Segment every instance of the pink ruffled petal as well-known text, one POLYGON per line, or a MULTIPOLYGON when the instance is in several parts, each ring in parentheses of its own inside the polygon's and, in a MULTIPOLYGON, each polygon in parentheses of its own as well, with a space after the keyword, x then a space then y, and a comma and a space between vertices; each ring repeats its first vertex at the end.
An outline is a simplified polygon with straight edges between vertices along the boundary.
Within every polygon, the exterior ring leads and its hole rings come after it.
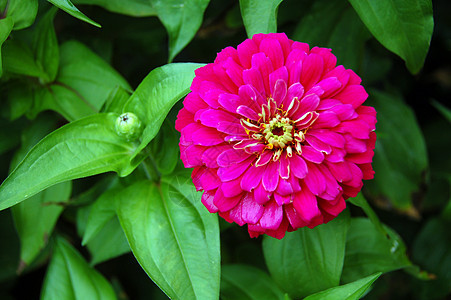
POLYGON ((241 105, 237 108, 236 112, 246 118, 249 119, 256 121, 260 118, 256 112, 252 109, 245 105, 241 105))
POLYGON ((251 66, 252 55, 258 52, 258 48, 254 41, 250 39, 247 39, 242 43, 237 46, 237 51, 239 59, 239 61, 243 67, 249 69, 251 66))
POLYGON ((237 178, 236 179, 225 182, 223 182, 220 188, 225 196, 228 197, 234 197, 239 195, 243 193, 244 191, 241 189, 240 182, 242 178, 241 179, 241 176, 237 178))
POLYGON ((249 158, 250 155, 246 153, 242 150, 238 150, 232 148, 225 151, 218 155, 217 160, 218 166, 222 167, 226 167, 231 166, 231 165, 240 163, 246 159, 249 158))
POLYGON ((265 229, 269 229, 276 230, 279 226, 282 221, 283 217, 283 210, 282 206, 277 205, 276 201, 272 201, 265 205, 263 214, 260 220, 260 226, 265 229))
POLYGON ((324 61, 321 56, 317 54, 311 53, 303 61, 303 65, 300 82, 302 83, 306 90, 308 90, 319 81, 324 70, 324 61))
POLYGON ((221 185, 221 181, 217 175, 216 173, 216 169, 206 169, 206 171, 205 171, 200 179, 201 185, 203 189, 203 190, 207 191, 216 189, 221 185))
MULTIPOLYGON (((194 132, 193 132, 192 136, 192 140, 194 144, 204 146, 212 146, 220 144, 224 142, 224 134, 220 133, 215 129, 202 126, 194 132)), ((189 126, 185 127, 186 128, 189 126)))
POLYGON ((217 207, 219 211, 224 212, 229 210, 236 206, 240 200, 241 200, 242 196, 241 194, 231 197, 226 197, 223 192, 221 188, 218 188, 216 192, 213 200, 213 204, 217 207))
POLYGON ((324 160, 324 154, 319 151, 318 151, 312 147, 308 146, 302 146, 302 157, 307 160, 314 163, 319 164, 324 160))
POLYGON ((264 173, 266 168, 265 166, 261 167, 256 167, 255 165, 251 165, 244 174, 242 179, 241 184, 242 189, 247 191, 250 192, 258 186, 261 182, 263 174, 264 173))
MULTIPOLYGON (((251 163, 254 159, 254 157, 252 157, 245 159, 246 160, 234 164, 230 164, 230 165, 226 167, 222 167, 220 166, 217 173, 223 182, 226 182, 235 179, 239 176, 243 174, 249 167, 251 163)), ((218 160, 218 164, 219 166, 219 162, 218 160)))
POLYGON ((204 192, 201 198, 201 200, 203 204, 207 209, 210 213, 214 213, 218 212, 219 209, 215 206, 213 202, 214 198, 214 192, 213 190, 211 195, 210 192, 206 191, 207 192, 204 192))
POLYGON ((350 104, 355 108, 356 108, 362 104, 367 99, 368 95, 362 85, 349 85, 338 94, 333 97, 338 100, 345 104, 350 104))
POLYGON ((263 186, 263 185, 261 182, 254 191, 254 200, 261 204, 264 204, 271 199, 272 193, 267 191, 263 186))
POLYGON ((299 228, 304 227, 308 224, 307 223, 303 221, 298 213, 294 207, 293 204, 289 204, 284 206, 285 213, 289 222, 291 226, 295 229, 299 228))
POLYGON ((305 223, 309 223, 316 218, 320 217, 321 213, 318 207, 317 197, 311 193, 307 188, 303 188, 300 192, 295 194, 293 205, 296 211, 299 216, 305 223))
POLYGON ((319 196, 320 195, 326 191, 326 180, 323 174, 322 173, 315 164, 308 163, 309 171, 307 175, 304 179, 304 181, 309 190, 315 195, 319 196))
POLYGON ((233 82, 238 87, 244 84, 242 77, 243 68, 234 60, 230 57, 229 57, 224 64, 225 70, 226 68, 226 73, 228 76, 233 82))
POLYGON ((277 69, 283 66, 285 58, 284 59, 284 54, 281 46, 278 40, 274 39, 266 38, 260 43, 259 49, 260 51, 265 53, 272 63, 274 69, 277 69))
POLYGON ((332 128, 340 124, 340 121, 335 113, 331 111, 323 111, 325 112, 320 112, 318 118, 314 123, 312 128, 318 129, 325 128, 332 128))
POLYGON ((279 163, 273 162, 272 161, 268 163, 268 164, 262 178, 262 183, 265 189, 270 192, 273 192, 276 188, 278 184, 279 180, 279 163))
POLYGON ((254 200, 252 194, 246 194, 246 195, 242 200, 240 204, 243 207, 241 208, 242 214, 242 218, 244 222, 250 224, 254 224, 258 222, 262 216, 264 211, 264 207, 260 204, 254 200))
MULTIPOLYGON (((262 80, 261 83, 262 85, 258 86, 258 87, 254 85, 254 86, 257 90, 261 92, 265 91, 268 96, 270 92, 269 83, 269 74, 271 74, 274 70, 273 64, 272 63, 270 59, 263 53, 257 53, 253 55, 252 60, 252 69, 254 69, 258 70, 261 75, 262 80)), ((245 83, 251 83, 246 81, 245 81, 245 83)))
POLYGON ((286 196, 292 194, 294 191, 291 184, 289 180, 285 179, 280 179, 276 190, 275 192, 279 194, 279 195, 286 196))
MULTIPOLYGON (((201 159, 204 164, 209 168, 217 168, 219 167, 217 163, 217 157, 223 152, 228 150, 232 148, 231 146, 227 144, 222 144, 224 145, 218 145, 214 147, 205 148, 205 150, 201 155, 201 159)), ((188 154, 187 155, 190 160, 191 157, 188 156, 192 155, 188 154)), ((200 146, 195 146, 198 147, 200 146)))
POLYGON ((336 163, 327 163, 327 166, 330 171, 334 177, 338 182, 346 182, 352 180, 352 174, 347 162, 340 162, 336 163))
POLYGON ((329 154, 332 152, 332 148, 326 143, 325 143, 318 139, 316 137, 309 134, 308 133, 305 137, 308 144, 318 151, 319 151, 325 154, 329 154))
POLYGON ((264 91, 265 87, 263 82, 263 78, 260 72, 257 68, 252 68, 243 71, 243 79, 245 84, 248 84, 252 86, 259 91, 264 91))
POLYGON ((291 203, 293 200, 293 196, 292 194, 286 195, 281 195, 277 193, 274 193, 274 197, 277 204, 277 205, 282 206, 282 205, 291 203))
POLYGON ((292 154, 294 155, 290 158, 290 165, 292 174, 298 178, 301 179, 305 178, 308 172, 308 168, 306 163, 304 159, 300 156, 296 154, 292 154))
POLYGON ((343 148, 345 144, 345 140, 343 136, 342 135, 330 130, 324 129, 312 129, 308 131, 308 135, 312 136, 321 141, 325 143, 334 147, 343 148))
POLYGON ((175 125, 176 130, 180 131, 186 126, 194 122, 193 115, 185 109, 184 108, 179 111, 175 125))

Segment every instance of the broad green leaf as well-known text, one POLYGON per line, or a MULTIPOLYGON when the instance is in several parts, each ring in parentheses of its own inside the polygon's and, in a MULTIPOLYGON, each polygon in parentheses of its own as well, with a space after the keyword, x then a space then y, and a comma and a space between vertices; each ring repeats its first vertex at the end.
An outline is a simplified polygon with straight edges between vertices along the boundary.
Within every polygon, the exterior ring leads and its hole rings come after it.
POLYGON ((156 14, 155 10, 152 6, 150 0, 130 0, 126 1, 122 0, 74 0, 73 3, 78 4, 86 4, 97 5, 102 7, 112 12, 128 15, 136 17, 144 17, 157 15, 156 14))
POLYGON ((107 114, 98 114, 81 119, 66 125, 48 135, 32 149, 18 166, 8 177, 0 187, 0 210, 10 207, 57 183, 69 180, 93 175, 110 171, 115 171, 121 176, 126 176, 136 167, 129 164, 130 157, 136 147, 132 142, 128 142, 117 134, 114 130, 114 125, 118 115, 113 113, 107 114))
POLYGON ((366 184, 373 196, 389 200, 392 205, 399 209, 406 211, 413 209, 412 202, 412 195, 418 191, 428 165, 427 153, 423 135, 416 120, 414 113, 411 108, 404 104, 400 97, 373 90, 370 93, 370 102, 367 104, 376 107, 378 121, 376 130, 378 137, 376 144, 373 166, 375 173, 374 180, 368 181, 366 184))
POLYGON ((0 19, 0 77, 1 77, 3 72, 2 61, 2 57, 1 48, 3 44, 8 37, 13 27, 14 23, 13 19, 10 17, 5 17, 7 18, 0 19))
POLYGON ((451 222, 437 218, 433 218, 427 222, 415 239, 412 249, 412 260, 426 270, 435 274, 436 279, 426 282, 418 282, 418 287, 421 293, 420 299, 445 299, 451 290, 451 235, 450 228, 451 222))
POLYGON ((40 77, 44 78, 46 75, 42 69, 35 60, 33 50, 24 42, 15 38, 14 40, 8 40, 3 44, 2 51, 2 55, 3 71, 23 75, 34 77, 40 77))
POLYGON ((115 196, 120 190, 120 188, 108 190, 104 193, 92 204, 83 237, 82 244, 83 246, 88 242, 104 227, 107 222, 116 217, 116 200, 115 196))
POLYGON ((364 43, 370 36, 366 28, 350 5, 346 1, 338 0, 320 0, 314 2, 308 12, 301 19, 293 35, 293 39, 303 42, 309 43, 311 47, 315 46, 319 46, 331 48, 333 53, 337 56, 337 63, 343 65, 347 68, 358 69, 362 63, 364 50, 364 43), (315 27, 310 25, 315 23, 315 27))
POLYGON ((16 228, 21 241, 21 264, 30 265, 47 243, 48 240, 58 219, 64 208, 64 204, 68 201, 71 193, 71 181, 59 183, 29 198, 28 201, 22 202, 12 207, 16 228))
POLYGON ((241 13, 248 37, 251 38, 254 34, 261 33, 272 33, 277 32, 277 12, 279 4, 284 0, 240 0, 240 7, 241 13))
POLYGON ((284 294, 269 275, 263 271, 255 267, 248 265, 223 265, 221 273, 221 299, 229 299, 233 300, 238 299, 247 300, 276 299, 283 300, 285 299, 284 294))
POLYGON ((174 125, 166 119, 163 124, 157 136, 153 139, 149 145, 151 153, 153 159, 157 169, 160 174, 167 175, 171 173, 175 168, 178 161, 179 155, 179 148, 173 146, 178 144, 180 137, 179 133, 175 130, 174 125))
POLYGON ((7 10, 6 15, 13 18, 14 24, 14 30, 18 30, 23 29, 32 25, 36 17, 38 9, 38 0, 10 0, 7 10))
POLYGON ((60 69, 56 80, 56 84, 60 84, 70 89, 74 92, 88 105, 93 107, 97 113, 105 102, 113 89, 120 87, 130 92, 131 88, 125 79, 105 61, 84 45, 76 41, 68 41, 61 46, 60 51, 60 69))
POLYGON ((428 51, 432 35, 434 23, 431 0, 348 0, 360 17, 363 22, 376 39, 389 50, 400 56, 404 60, 409 71, 414 74, 418 73, 422 67, 428 51))
POLYGON ((382 234, 373 224, 369 219, 363 218, 353 218, 348 232, 342 278, 341 279, 343 283, 347 283, 352 282, 366 276, 379 272, 387 272, 407 267, 412 265, 406 255, 406 249, 404 244, 400 237, 393 231, 387 227, 384 229, 388 232, 388 237, 382 234))
POLYGON ((377 230, 382 234, 388 237, 388 234, 374 211, 371 207, 366 199, 361 192, 356 197, 352 198, 349 198, 347 201, 361 208, 365 213, 371 221, 377 230))
POLYGON ((169 57, 168 61, 171 62, 178 53, 192 40, 202 23, 204 12, 210 0, 149 0, 155 10, 156 14, 167 30, 169 37, 169 57))
POLYGON ((326 224, 320 225, 312 229, 306 228, 301 228, 294 232, 287 233, 283 239, 277 240, 266 236, 263 241, 263 250, 267 266, 271 275, 280 287, 294 298, 300 298, 339 285, 343 264, 343 258, 345 254, 346 235, 349 225, 349 212, 346 210, 335 219, 326 224))
POLYGON ((124 107, 124 112, 131 112, 137 115, 142 122, 146 125, 142 137, 142 141, 135 153, 134 157, 155 137, 172 106, 189 92, 189 88, 194 77, 194 70, 203 66, 203 64, 185 63, 174 63, 162 66, 151 71, 145 78, 138 87, 124 107))
POLYGON ((70 0, 47 0, 51 3, 57 7, 63 10, 74 17, 100 28, 102 26, 101 25, 92 20, 85 15, 74 6, 70 0))
POLYGON ((66 241, 61 238, 57 238, 56 245, 44 281, 41 293, 41 299, 46 300, 73 299, 82 300, 87 299, 98 300, 117 299, 112 287, 108 281, 97 271, 93 268, 89 266, 82 256, 66 241))
POLYGON ((192 184, 182 183, 176 178, 166 178, 158 186, 148 181, 138 182, 122 191, 118 196, 122 200, 117 209, 118 216, 133 252, 138 261, 149 276, 171 299, 219 299, 220 269, 219 228, 216 215, 208 213, 200 200, 200 193, 196 192, 192 184))
POLYGON ((33 37, 33 45, 36 61, 47 76, 43 79, 44 83, 52 82, 56 77, 58 71, 59 57, 59 52, 58 43, 53 23, 54 18, 57 11, 57 8, 52 8, 40 19, 36 27, 36 31, 33 37))
POLYGON ((112 90, 107 98, 103 108, 102 107, 101 112, 114 112, 120 114, 122 114, 125 103, 127 102, 130 97, 130 93, 123 88, 119 86, 118 86, 112 90))
POLYGON ((336 287, 308 296, 303 300, 334 300, 338 299, 343 300, 356 300, 360 299, 362 295, 366 292, 382 273, 381 272, 374 274, 347 284, 336 287))

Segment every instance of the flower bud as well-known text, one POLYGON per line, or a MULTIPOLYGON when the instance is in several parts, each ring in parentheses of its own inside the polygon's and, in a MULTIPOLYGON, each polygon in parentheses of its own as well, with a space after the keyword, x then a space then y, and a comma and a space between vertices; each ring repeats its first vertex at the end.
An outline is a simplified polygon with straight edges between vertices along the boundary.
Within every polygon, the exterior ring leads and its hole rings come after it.
POLYGON ((130 112, 121 114, 116 120, 115 125, 115 130, 118 135, 125 138, 128 141, 133 141, 140 137, 142 130, 142 124, 138 117, 134 114, 130 112))

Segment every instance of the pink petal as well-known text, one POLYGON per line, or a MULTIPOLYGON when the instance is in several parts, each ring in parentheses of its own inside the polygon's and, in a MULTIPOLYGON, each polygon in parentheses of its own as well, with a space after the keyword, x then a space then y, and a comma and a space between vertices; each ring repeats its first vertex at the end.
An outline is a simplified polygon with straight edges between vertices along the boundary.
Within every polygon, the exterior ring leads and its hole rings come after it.
POLYGON ((279 194, 279 195, 286 196, 291 194, 294 192, 291 184, 290 181, 289 181, 285 179, 280 179, 276 190, 275 192, 279 194))
POLYGON ((205 191, 207 191, 215 189, 219 187, 221 183, 221 181, 217 175, 216 173, 217 169, 210 169, 208 167, 200 179, 201 183, 202 186, 205 191))
POLYGON ((211 127, 217 128, 221 122, 232 122, 236 120, 237 118, 231 114, 223 110, 207 109, 208 110, 204 110, 200 116, 200 120, 202 124, 206 126, 211 127))
POLYGON ((217 157, 223 152, 232 148, 230 145, 226 144, 222 145, 218 145, 214 147, 205 148, 205 150, 202 154, 201 158, 203 163, 209 168, 217 168, 219 167, 217 163, 217 157))
MULTIPOLYGON (((297 61, 289 64, 287 63, 289 75, 289 78, 288 85, 291 85, 290 86, 296 83, 300 83, 300 78, 302 70, 302 61, 297 61)), ((305 52, 304 53, 306 56, 305 52)))
POLYGON ((304 87, 299 83, 294 83, 288 88, 287 95, 285 98, 285 100, 283 103, 283 110, 288 110, 292 101, 294 101, 294 97, 298 99, 298 101, 303 98, 302 97, 304 93, 304 87))
POLYGON ((310 135, 325 143, 334 147, 343 148, 345 144, 345 140, 343 136, 342 135, 327 129, 312 129, 308 131, 308 135, 310 135))
POLYGON ((250 192, 258 186, 261 182, 263 174, 264 173, 266 168, 265 166, 261 167, 256 167, 255 165, 251 165, 244 174, 241 183, 240 183, 243 190, 250 192))
POLYGON ((325 193, 322 194, 321 197, 328 200, 332 200, 336 198, 342 192, 342 188, 340 186, 337 182, 337 181, 331 173, 327 167, 322 164, 318 166, 319 170, 323 176, 326 182, 326 189, 325 193))
MULTIPOLYGON (((221 132, 220 134, 216 129, 201 126, 201 127, 192 134, 192 139, 194 144, 204 146, 212 146, 220 144, 224 142, 224 136, 221 132)), ((185 129, 187 128, 186 126, 185 129)))
POLYGON ((217 54, 217 56, 214 62, 217 63, 225 61, 230 57, 235 58, 233 59, 237 60, 237 50, 230 46, 225 48, 217 54))
POLYGON ((284 179, 288 179, 290 175, 290 162, 287 156, 281 156, 279 160, 280 161, 279 168, 279 173, 281 178, 284 179))
POLYGON ((254 68, 248 69, 243 71, 243 79, 245 83, 250 85, 254 87, 256 90, 260 91, 264 91, 265 89, 262 75, 258 69, 253 67, 254 68))
POLYGON ((305 137, 308 144, 318 151, 323 152, 321 153, 329 154, 332 152, 332 148, 327 144, 321 141, 308 133, 305 137))
POLYGON ((246 40, 237 46, 237 51, 240 63, 245 68, 249 68, 251 67, 251 63, 252 55, 258 52, 258 48, 254 41, 250 39, 246 39, 246 40))
POLYGON ((226 197, 223 193, 221 188, 218 188, 215 194, 213 202, 214 204, 218 209, 218 210, 222 212, 227 211, 231 209, 236 206, 243 196, 240 194, 236 196, 232 197, 226 197))
POLYGON ((274 193, 274 197, 276 202, 279 206, 283 206, 282 205, 291 203, 293 199, 293 194, 285 195, 281 195, 277 193, 274 193))
POLYGON ((295 194, 293 205, 300 218, 306 223, 310 223, 314 219, 320 217, 321 213, 318 207, 317 198, 306 188, 302 188, 301 192, 295 194))
POLYGON ((294 208, 293 204, 289 204, 284 206, 285 213, 290 224, 294 229, 304 227, 308 224, 303 221, 298 213, 294 208))
MULTIPOLYGON (((278 79, 275 83, 274 85, 275 86, 271 85, 273 87, 271 93, 272 93, 272 96, 276 104, 276 107, 280 107, 284 100, 287 94, 287 86, 286 81, 282 79, 278 79)), ((270 76, 270 80, 271 82, 271 78, 270 76)), ((274 74, 273 72, 271 75, 274 74)))
POLYGON ((226 71, 222 65, 216 64, 213 69, 217 77, 217 82, 220 82, 222 86, 223 86, 225 91, 227 91, 231 93, 237 93, 238 89, 237 85, 231 80, 226 71))
POLYGON ((351 171, 348 166, 348 163, 344 162, 332 163, 327 162, 327 166, 332 174, 338 182, 344 182, 348 181, 352 179, 352 175, 351 171))
POLYGON ((265 204, 267 201, 271 199, 271 197, 272 193, 267 191, 263 186, 263 185, 261 182, 254 191, 254 200, 261 204, 265 204))
MULTIPOLYGON (((239 176, 243 174, 249 167, 251 163, 255 158, 253 156, 245 160, 235 164, 232 164, 226 167, 220 167, 218 170, 218 175, 224 183, 225 182, 235 179, 239 176)), ((218 164, 219 166, 219 162, 218 160, 218 164)))
POLYGON ((222 106, 223 108, 229 112, 234 113, 235 113, 238 106, 241 105, 240 97, 233 94, 223 93, 219 95, 218 100, 218 104, 222 106))
POLYGON ((309 146, 302 146, 302 157, 307 160, 311 162, 319 164, 320 163, 324 160, 324 157, 323 153, 320 152, 309 146))
POLYGON ((228 197, 234 197, 243 193, 243 190, 241 189, 240 182, 242 178, 241 177, 241 176, 233 180, 227 182, 223 182, 220 188, 225 196, 228 197))
MULTIPOLYGON (((261 75, 261 78, 263 78, 261 82, 262 85, 258 87, 254 85, 254 86, 257 90, 261 92, 265 91, 268 96, 270 92, 269 85, 269 74, 273 72, 274 68, 272 63, 270 59, 263 53, 258 53, 253 55, 252 60, 252 69, 257 69, 261 75), (264 89, 261 88, 264 87, 264 89)), ((251 83, 246 81, 245 79, 245 83, 251 83)))
POLYGON ((181 158, 184 163, 185 167, 189 168, 202 165, 202 161, 201 158, 204 152, 207 148, 203 147, 204 146, 191 145, 186 148, 185 151, 181 152, 181 158))
POLYGON ((242 200, 240 204, 242 207, 242 217, 243 221, 249 224, 254 224, 258 222, 263 214, 264 210, 264 208, 262 205, 255 201, 252 195, 248 193, 242 200))
POLYGON ((323 98, 327 98, 335 94, 339 91, 342 86, 341 82, 335 77, 330 77, 322 80, 316 85, 320 86, 324 91, 323 98))
POLYGON ((260 117, 258 115, 255 111, 247 106, 243 105, 241 105, 237 108, 236 112, 246 118, 249 119, 256 121, 258 121, 260 117))
POLYGON ((347 160, 354 163, 359 164, 371 163, 374 155, 374 151, 372 149, 368 149, 366 152, 362 153, 354 154, 350 154, 347 156, 346 157, 347 160))
POLYGON ((262 216, 260 220, 260 224, 262 228, 267 229, 273 229, 273 230, 277 229, 282 221, 283 215, 283 210, 282 206, 277 205, 276 201, 271 201, 269 204, 265 205, 264 211, 262 216))
POLYGON ((250 107, 252 109, 259 113, 261 112, 261 105, 263 104, 267 104, 267 102, 266 97, 264 97, 260 94, 265 91, 263 90, 259 91, 255 89, 256 88, 251 85, 244 85, 239 88, 239 96, 241 100, 240 106, 241 105, 246 105, 250 107))
POLYGON ((318 82, 324 70, 324 60, 320 55, 312 53, 310 54, 304 59, 300 82, 302 83, 306 90, 308 90, 314 85, 318 82))
POLYGON ((304 181, 309 190, 315 195, 320 195, 326 191, 326 180, 324 176, 320 170, 313 164, 309 163, 308 165, 309 171, 307 175, 304 179, 304 181))
POLYGON ((331 205, 330 202, 331 201, 320 200, 319 203, 320 208, 325 211, 329 214, 336 217, 337 216, 346 208, 346 203, 343 197, 339 197, 339 199, 335 205, 331 205))
POLYGON ((241 162, 248 158, 249 158, 250 155, 246 153, 242 150, 238 150, 232 148, 225 151, 218 155, 217 160, 218 166, 223 167, 227 167, 241 162))
POLYGON ((298 109, 294 114, 292 117, 295 121, 301 117, 306 113, 313 111, 317 108, 320 101, 319 97, 315 94, 311 94, 306 96, 300 101, 300 104, 298 109))
POLYGON ((365 180, 369 180, 374 178, 374 173, 375 173, 372 167, 371 163, 367 163, 365 164, 360 164, 359 167, 361 168, 363 175, 363 179, 365 180))
POLYGON ((193 116, 190 112, 183 108, 179 111, 175 124, 175 128, 180 132, 186 126, 194 122, 193 116))
POLYGON ((350 104, 355 108, 356 108, 362 104, 367 99, 368 95, 362 85, 349 85, 338 94, 334 96, 334 98, 341 101, 345 104, 350 104))
POLYGON ((210 213, 214 213, 218 212, 218 208, 215 206, 213 202, 214 198, 214 194, 211 194, 207 191, 203 193, 201 200, 204 205, 210 213))
POLYGON ((260 44, 259 49, 260 51, 265 53, 267 57, 271 60, 274 69, 277 69, 283 66, 285 58, 284 59, 284 54, 281 46, 278 40, 274 39, 267 38, 262 40, 260 44))
POLYGON ((350 121, 346 121, 339 124, 335 129, 336 132, 343 133, 349 133, 354 137, 360 139, 367 139, 369 138, 369 134, 371 130, 368 124, 367 123, 360 120, 354 120, 350 121))
POLYGON ((290 158, 290 163, 291 171, 297 178, 302 179, 307 175, 308 171, 307 165, 303 158, 296 154, 292 154, 294 155, 290 158))
POLYGON ((326 111, 324 112, 320 112, 318 118, 313 125, 313 128, 317 129, 324 128, 332 128, 340 124, 340 121, 335 113, 330 111, 326 111))
POLYGON ((184 108, 194 114, 195 113, 199 110, 207 108, 209 108, 208 104, 204 102, 204 100, 197 94, 199 93, 191 92, 185 98, 183 102, 184 108))
POLYGON ((239 87, 240 86, 244 84, 242 77, 243 68, 239 65, 238 65, 230 56, 224 64, 225 69, 227 74, 234 84, 239 87))
POLYGON ((267 191, 272 192, 276 189, 279 179, 279 163, 270 161, 268 164, 262 178, 262 183, 264 187, 267 191))
POLYGON ((264 166, 269 163, 271 159, 273 156, 273 152, 269 150, 262 152, 261 154, 258 159, 257 158, 256 165, 257 167, 262 166, 264 166))

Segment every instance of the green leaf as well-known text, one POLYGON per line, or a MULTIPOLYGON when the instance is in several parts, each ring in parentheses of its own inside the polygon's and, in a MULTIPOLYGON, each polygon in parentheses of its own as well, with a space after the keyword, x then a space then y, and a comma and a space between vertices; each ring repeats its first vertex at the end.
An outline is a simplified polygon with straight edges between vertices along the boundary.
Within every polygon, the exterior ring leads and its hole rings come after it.
POLYGON ((131 88, 125 79, 105 61, 84 45, 76 41, 68 41, 61 46, 60 51, 60 68, 56 82, 70 89, 77 94, 87 104, 93 107, 97 113, 104 104, 113 89, 120 87, 130 92, 131 88))
POLYGON ((363 0, 349 0, 349 1, 364 23, 377 40, 389 50, 400 56, 406 63, 407 67, 411 73, 415 74, 419 72, 423 65, 428 51, 432 35, 434 23, 433 17, 432 4, 430 0, 381 0, 377 1, 363 0))
POLYGON ((3 72, 2 63, 2 58, 1 47, 8 37, 13 27, 14 23, 13 19, 10 17, 5 17, 7 18, 0 19, 0 77, 1 77, 3 72))
POLYGON ((66 125, 48 135, 32 149, 18 166, 8 177, 0 187, 0 210, 10 207, 57 183, 110 171, 115 171, 121 176, 127 176, 137 166, 129 164, 130 156, 135 150, 135 145, 131 142, 127 142, 114 131, 114 125, 118 115, 113 113, 99 114, 84 118, 66 125))
POLYGON ((349 198, 347 201, 361 208, 365 213, 371 221, 377 230, 382 234, 388 237, 388 234, 374 211, 369 204, 361 192, 356 197, 352 198, 349 198))
POLYGON ((13 219, 9 210, 0 211, 0 240, 2 244, 2 247, 0 247, 0 281, 2 284, 8 279, 12 279, 17 278, 17 269, 20 258, 19 256, 20 252, 20 243, 14 224, 13 219))
POLYGON ((23 29, 32 25, 36 17, 38 9, 38 0, 16 0, 14 1, 8 1, 9 5, 6 14, 12 18, 14 22, 14 30, 18 30, 23 29))
POLYGON ((27 265, 33 262, 33 261, 41 251, 47 243, 48 239, 52 232, 60 215, 63 211, 64 205, 69 199, 71 192, 71 181, 55 185, 29 198, 27 202, 22 202, 12 208, 17 231, 21 241, 21 263, 27 265))
POLYGON ((353 218, 348 233, 346 245, 346 253, 344 261, 343 272, 341 279, 343 283, 347 283, 352 282, 366 276, 379 272, 387 272, 407 267, 412 265, 406 255, 406 249, 404 244, 400 237, 393 231, 387 227, 384 227, 388 234, 388 237, 382 234, 373 224, 369 219, 363 218, 353 218))
POLYGON ((232 299, 230 300, 241 299, 257 300, 264 299, 276 299, 283 300, 285 299, 284 294, 269 275, 263 271, 252 266, 244 265, 223 265, 221 275, 221 299, 232 299))
POLYGON ((178 53, 192 40, 202 23, 204 12, 210 0, 149 0, 155 10, 158 17, 165 27, 169 36, 169 57, 168 61, 171 62, 178 53))
POLYGON ((51 3, 57 7, 63 10, 74 17, 100 28, 102 26, 101 25, 92 20, 85 15, 74 6, 70 0, 47 0, 51 3))
POLYGON ((149 146, 151 150, 152 157, 159 173, 166 175, 170 174, 175 168, 177 164, 179 156, 179 148, 173 146, 178 144, 180 137, 179 133, 175 129, 173 124, 172 124, 166 119, 163 124, 158 134, 152 141, 149 146))
POLYGON ((93 204, 90 210, 89 216, 86 225, 85 231, 83 236, 82 245, 84 245, 90 241, 103 228, 107 222, 116 217, 116 200, 115 195, 121 190, 118 188, 108 190, 99 197, 93 204))
POLYGON ((128 91, 127 91, 123 88, 119 86, 118 86, 112 90, 107 98, 103 108, 100 110, 103 112, 114 112, 120 114, 122 114, 125 103, 127 102, 130 97, 130 95, 128 91))
POLYGON ((36 27, 36 31, 33 37, 33 47, 36 61, 47 76, 43 79, 44 83, 52 82, 56 77, 58 71, 59 57, 59 52, 58 43, 53 23, 57 10, 56 8, 49 10, 39 21, 36 27))
POLYGON ((431 102, 434 107, 438 110, 449 123, 451 123, 451 109, 448 108, 436 100, 432 100, 431 102))
POLYGON ((3 71, 23 75, 34 77, 41 77, 43 78, 47 76, 40 67, 35 60, 34 56, 33 51, 26 43, 17 39, 12 40, 7 40, 4 44, 2 48, 2 53, 3 71))
POLYGON ((97 5, 102 7, 112 12, 128 15, 136 17, 140 17, 155 16, 156 14, 155 10, 152 6, 149 0, 130 0, 126 1, 120 0, 74 0, 73 2, 76 4, 86 4, 97 5))
POLYGON ((29 111, 33 104, 33 91, 32 86, 21 80, 11 81, 5 87, 10 110, 9 113, 9 120, 15 120, 22 116, 29 111))
POLYGON ((158 185, 146 181, 138 182, 122 191, 119 195, 121 202, 117 209, 118 216, 133 252, 138 261, 149 276, 171 299, 219 299, 220 269, 219 227, 216 215, 208 213, 200 200, 200 195, 191 184, 185 183, 185 178, 180 179, 172 177, 165 179, 158 185))
POLYGON ((203 64, 185 63, 175 63, 162 66, 151 71, 145 78, 138 87, 124 107, 124 112, 131 112, 137 115, 142 122, 146 125, 142 137, 142 141, 140 145, 133 156, 134 158, 143 149, 147 146, 150 141, 155 137, 168 113, 174 104, 189 92, 189 88, 194 77, 194 70, 203 66, 203 64))
POLYGON ((416 120, 414 113, 411 108, 404 104, 400 97, 372 90, 369 104, 375 107, 378 113, 377 134, 378 135, 373 162, 373 166, 375 173, 374 180, 368 181, 366 185, 373 197, 378 197, 388 199, 392 205, 401 210, 407 211, 413 209, 412 200, 412 195, 419 190, 422 181, 428 164, 426 149, 423 135, 416 120))
POLYGON ((58 299, 97 299, 101 300, 112 299, 117 299, 112 287, 108 281, 98 272, 87 264, 83 258, 68 242, 61 238, 57 238, 56 244, 53 255, 44 280, 41 295, 41 299, 45 300, 58 299))
POLYGON ((240 0, 240 5, 241 13, 248 37, 251 38, 254 34, 261 33, 270 33, 277 32, 277 12, 279 4, 284 0, 240 0))
POLYGON ((280 287, 294 298, 299 298, 339 285, 343 264, 343 258, 345 253, 346 234, 349 226, 349 212, 346 210, 335 219, 326 224, 320 225, 312 229, 306 228, 301 228, 294 232, 287 233, 285 237, 281 240, 277 240, 266 236, 263 241, 263 250, 267 266, 271 275, 280 287))
POLYGON ((341 286, 336 287, 308 296, 303 300, 333 300, 337 299, 344 300, 356 300, 360 299, 362 295, 366 292, 382 273, 380 272, 369 276, 341 286))

